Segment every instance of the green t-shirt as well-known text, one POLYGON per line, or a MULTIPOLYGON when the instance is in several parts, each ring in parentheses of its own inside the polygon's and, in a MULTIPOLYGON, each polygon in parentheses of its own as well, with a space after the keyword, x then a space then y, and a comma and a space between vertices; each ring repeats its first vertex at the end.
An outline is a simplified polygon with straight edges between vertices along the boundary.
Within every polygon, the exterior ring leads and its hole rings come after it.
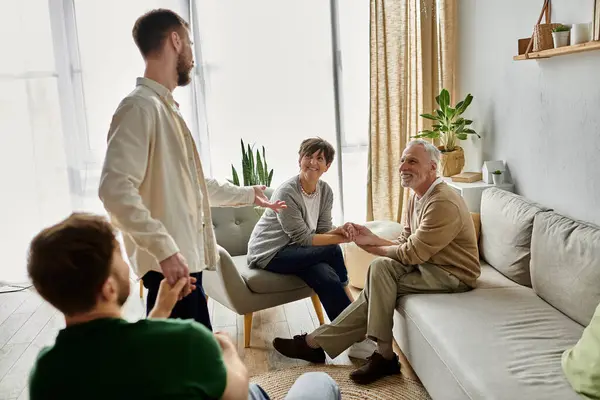
POLYGON ((30 375, 30 399, 90 399, 219 399, 226 387, 226 370, 220 346, 210 331, 197 322, 180 320, 141 320, 132 324, 123 319, 98 319, 97 320, 68 327, 59 332, 54 346, 42 350, 30 375))

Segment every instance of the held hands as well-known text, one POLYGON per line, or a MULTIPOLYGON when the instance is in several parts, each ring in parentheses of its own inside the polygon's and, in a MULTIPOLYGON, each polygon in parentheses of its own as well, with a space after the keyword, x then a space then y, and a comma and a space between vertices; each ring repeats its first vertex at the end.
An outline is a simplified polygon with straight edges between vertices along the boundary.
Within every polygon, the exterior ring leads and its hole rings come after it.
POLYGON ((254 191, 255 193, 254 204, 261 207, 265 208, 269 208, 276 212, 278 212, 282 209, 288 208, 284 201, 279 200, 275 202, 271 202, 264 193, 266 186, 262 185, 260 186, 253 186, 254 191))
POLYGON ((185 292, 188 285, 193 289, 190 290, 195 290, 196 277, 182 277, 177 281, 175 285, 171 286, 166 278, 162 280, 160 284, 154 309, 153 308, 151 317, 158 318, 168 318, 178 300, 183 297, 183 293, 185 292))
POLYGON ((337 228, 334 232, 343 236, 347 239, 347 242, 354 242, 360 246, 374 246, 379 244, 379 237, 372 232, 366 227, 361 225, 348 222, 342 226, 337 228))
MULTIPOLYGON (((173 255, 160 262, 160 266, 163 274, 169 284, 173 286, 182 278, 190 278, 189 269, 186 260, 179 252, 173 255)), ((191 280, 186 280, 187 284, 183 291, 181 291, 180 299, 188 295, 193 290, 191 280)))

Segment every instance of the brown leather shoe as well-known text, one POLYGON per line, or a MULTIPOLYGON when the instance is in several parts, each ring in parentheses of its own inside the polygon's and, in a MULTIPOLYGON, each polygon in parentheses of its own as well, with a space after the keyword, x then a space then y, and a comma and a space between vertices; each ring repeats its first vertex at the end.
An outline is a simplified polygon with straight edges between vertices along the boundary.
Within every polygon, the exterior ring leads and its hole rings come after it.
POLYGON ((394 357, 390 360, 385 359, 383 356, 376 352, 374 352, 371 356, 367 358, 367 363, 361 367, 350 373, 351 380, 358 384, 369 384, 383 377, 400 373, 400 366, 398 356, 394 353, 394 357))
POLYGON ((275 338, 273 341, 273 346, 278 352, 287 357, 292 358, 300 359, 314 363, 325 363, 325 354, 324 350, 320 348, 316 349, 311 348, 306 342, 306 338, 307 334, 295 335, 292 339, 275 338))

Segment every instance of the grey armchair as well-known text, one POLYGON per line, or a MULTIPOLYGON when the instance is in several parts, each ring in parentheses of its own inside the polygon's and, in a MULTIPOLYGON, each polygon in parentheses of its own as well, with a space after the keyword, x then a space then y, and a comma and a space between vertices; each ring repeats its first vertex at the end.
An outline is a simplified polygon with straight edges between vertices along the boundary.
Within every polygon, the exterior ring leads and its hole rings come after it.
POLYGON ((250 346, 252 318, 254 312, 310 297, 316 312, 320 324, 324 324, 323 313, 320 301, 317 295, 298 277, 273 273, 258 269, 249 269, 246 258, 248 241, 252 231, 260 216, 255 207, 225 208, 219 208, 213 207, 212 216, 217 242, 219 246, 220 262, 216 271, 204 271, 203 276, 203 287, 207 296, 225 306, 239 315, 244 315, 244 344, 246 348, 250 346))

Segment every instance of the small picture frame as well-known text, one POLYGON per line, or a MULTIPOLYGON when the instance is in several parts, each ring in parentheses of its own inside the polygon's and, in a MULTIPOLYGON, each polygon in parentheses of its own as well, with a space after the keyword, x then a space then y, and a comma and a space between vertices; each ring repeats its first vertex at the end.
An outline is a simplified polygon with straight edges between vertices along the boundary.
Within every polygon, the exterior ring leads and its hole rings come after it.
POLYGON ((600 41, 600 0, 594 0, 594 8, 593 23, 592 40, 596 41, 600 41))

